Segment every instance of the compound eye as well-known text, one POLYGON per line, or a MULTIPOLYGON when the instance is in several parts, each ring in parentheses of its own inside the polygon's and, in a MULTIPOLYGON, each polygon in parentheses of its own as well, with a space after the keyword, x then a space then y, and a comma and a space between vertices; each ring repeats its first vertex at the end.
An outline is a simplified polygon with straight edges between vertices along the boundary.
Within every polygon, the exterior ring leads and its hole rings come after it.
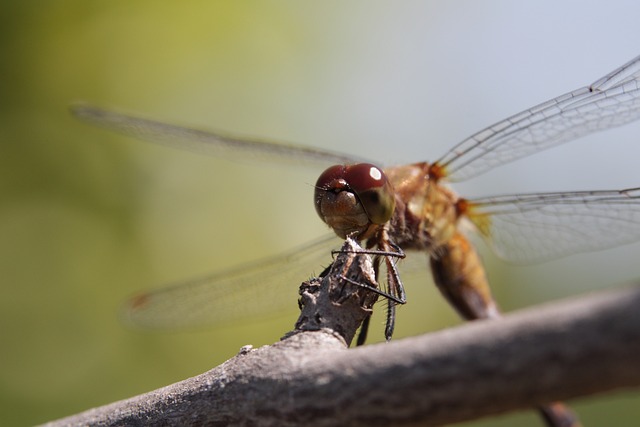
POLYGON ((344 179, 350 188, 356 195, 360 201, 370 221, 375 224, 385 224, 391 217, 395 207, 395 199, 392 187, 383 171, 375 165, 366 163, 362 163, 345 167, 344 172, 344 179))
POLYGON ((333 192, 340 192, 348 188, 344 179, 345 171, 345 166, 341 165, 335 165, 325 170, 318 179, 315 186, 314 198, 316 211, 322 220, 326 222, 326 218, 322 211, 322 207, 325 200, 325 193, 330 191, 333 192))

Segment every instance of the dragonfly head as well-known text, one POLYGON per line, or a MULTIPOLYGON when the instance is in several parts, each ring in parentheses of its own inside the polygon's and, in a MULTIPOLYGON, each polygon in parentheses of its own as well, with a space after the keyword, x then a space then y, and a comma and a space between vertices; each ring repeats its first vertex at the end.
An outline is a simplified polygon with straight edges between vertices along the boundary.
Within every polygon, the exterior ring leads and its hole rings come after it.
POLYGON ((374 165, 366 163, 351 165, 338 165, 330 167, 321 174, 316 183, 314 198, 316 211, 322 220, 332 228, 339 237, 344 238, 348 236, 361 239, 371 231, 388 222, 393 214, 395 205, 394 191, 385 174, 381 169, 374 165))

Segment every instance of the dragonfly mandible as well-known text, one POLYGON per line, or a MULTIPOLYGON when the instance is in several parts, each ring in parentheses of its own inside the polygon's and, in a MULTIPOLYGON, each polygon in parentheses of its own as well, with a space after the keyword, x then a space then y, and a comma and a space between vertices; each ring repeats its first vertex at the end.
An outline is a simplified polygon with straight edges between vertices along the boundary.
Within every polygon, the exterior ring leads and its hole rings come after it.
MULTIPOLYGON (((489 289, 481 261, 462 229, 462 224, 472 224, 500 257, 516 261, 537 261, 580 252, 601 249, 640 240, 640 188, 604 191, 580 191, 506 195, 477 199, 461 198, 445 182, 465 180, 499 166, 590 133, 622 125, 640 118, 640 55, 591 84, 540 104, 492 125, 460 142, 436 161, 382 168, 365 159, 322 149, 246 138, 174 125, 82 104, 72 107, 73 113, 81 120, 151 142, 214 155, 246 155, 294 159, 320 165, 340 164, 325 170, 318 182, 314 199, 319 216, 343 238, 349 236, 364 242, 366 247, 389 251, 395 249, 426 252, 436 284, 464 319, 498 317, 498 310, 489 289)), ((125 315, 134 323, 145 327, 174 328, 220 324, 250 317, 262 317, 290 304, 286 298, 268 298, 274 293, 281 293, 285 284, 297 283, 326 260, 329 250, 338 245, 331 235, 280 255, 259 262, 143 293, 128 302, 125 315)), ((390 295, 399 296, 403 291, 392 281, 389 285, 390 295)))

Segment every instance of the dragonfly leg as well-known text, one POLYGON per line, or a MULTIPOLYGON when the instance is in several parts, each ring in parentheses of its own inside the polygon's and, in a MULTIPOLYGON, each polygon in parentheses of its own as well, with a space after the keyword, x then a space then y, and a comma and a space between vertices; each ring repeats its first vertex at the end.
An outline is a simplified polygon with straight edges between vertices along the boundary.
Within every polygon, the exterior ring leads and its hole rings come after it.
POLYGON ((406 295, 403 284, 396 266, 394 258, 404 258, 405 255, 401 248, 393 243, 389 238, 381 239, 380 248, 384 255, 378 256, 384 258, 385 263, 388 292, 393 298, 387 298, 387 314, 385 330, 385 337, 386 341, 390 341, 392 337, 395 328, 396 308, 397 305, 406 303, 406 295))
POLYGON ((370 322, 371 317, 369 314, 363 321, 359 331, 356 346, 360 346, 364 345, 365 341, 366 341, 370 322))
POLYGON ((387 307, 387 314, 385 328, 385 338, 387 342, 391 340, 395 328, 396 308, 396 303, 390 300, 389 299, 387 307))
MULTIPOLYGON (((375 273, 376 281, 378 282, 380 268, 382 260, 384 260, 387 280, 387 289, 385 290, 373 287, 367 284, 355 282, 346 277, 341 277, 345 281, 364 288, 376 293, 386 299, 388 304, 386 315, 385 337, 387 341, 391 340, 395 326, 396 305, 406 304, 406 294, 395 263, 395 259, 400 258, 404 258, 405 254, 402 249, 387 239, 380 239, 385 242, 379 245, 380 249, 366 249, 358 250, 357 253, 369 255, 373 255, 373 269, 375 273)), ((370 318, 366 318, 361 328, 356 344, 360 345, 364 344, 367 335, 370 318)), ((332 251, 334 256, 342 251, 332 251)))
MULTIPOLYGON (((458 232, 447 244, 438 249, 437 253, 430 258, 431 270, 436 284, 443 295, 462 317, 467 320, 484 319, 498 319, 501 315, 499 309, 491 294, 484 268, 476 251, 465 237, 458 232)), ((576 415, 565 405, 560 402, 554 402, 537 408, 548 427, 581 427, 576 415)))

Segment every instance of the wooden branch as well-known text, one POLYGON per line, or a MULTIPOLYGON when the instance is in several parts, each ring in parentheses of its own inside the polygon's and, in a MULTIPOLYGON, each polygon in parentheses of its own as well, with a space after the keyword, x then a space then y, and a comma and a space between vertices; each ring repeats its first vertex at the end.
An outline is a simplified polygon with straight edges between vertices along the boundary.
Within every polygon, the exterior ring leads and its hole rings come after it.
MULTIPOLYGON (((154 391, 52 422, 49 426, 88 425, 205 425, 330 426, 413 425, 432 426, 468 420, 509 411, 526 409, 557 400, 565 400, 626 387, 640 386, 640 370, 637 366, 640 353, 640 287, 632 287, 535 307, 505 316, 502 320, 480 321, 422 336, 347 350, 345 336, 316 323, 309 328, 318 330, 295 332, 275 344, 255 349, 243 348, 238 355, 206 373, 154 391)), ((336 277, 329 274, 320 286, 336 285, 336 277)))

